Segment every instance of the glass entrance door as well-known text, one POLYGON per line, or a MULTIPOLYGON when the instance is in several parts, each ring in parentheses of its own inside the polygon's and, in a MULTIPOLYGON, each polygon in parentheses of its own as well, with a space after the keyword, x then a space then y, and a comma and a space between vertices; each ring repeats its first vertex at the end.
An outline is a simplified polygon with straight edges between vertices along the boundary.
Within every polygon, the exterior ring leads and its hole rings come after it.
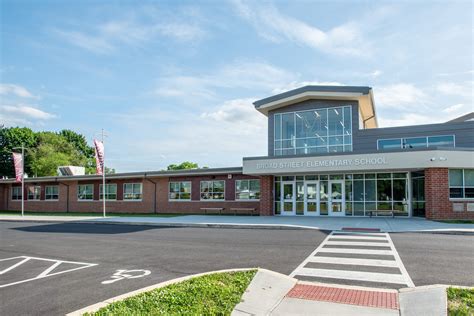
POLYGON ((304 215, 313 216, 319 215, 319 181, 306 181, 305 184, 305 198, 304 200, 305 204, 304 215))
POLYGON ((295 215, 295 183, 291 181, 292 182, 282 182, 281 198, 282 204, 282 208, 281 215, 295 215))
POLYGON ((329 216, 345 216, 345 189, 343 180, 334 180, 329 182, 329 216))

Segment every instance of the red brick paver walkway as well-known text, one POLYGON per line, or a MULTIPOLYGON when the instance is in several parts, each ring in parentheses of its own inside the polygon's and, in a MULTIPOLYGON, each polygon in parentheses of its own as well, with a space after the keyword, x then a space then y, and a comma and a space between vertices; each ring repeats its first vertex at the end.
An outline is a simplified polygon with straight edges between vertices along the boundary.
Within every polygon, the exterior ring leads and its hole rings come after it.
POLYGON ((383 292, 364 290, 347 289, 341 288, 311 285, 301 284, 297 284, 288 292, 287 297, 311 300, 326 301, 330 302, 355 305, 391 309, 399 309, 398 293, 394 292, 383 292))

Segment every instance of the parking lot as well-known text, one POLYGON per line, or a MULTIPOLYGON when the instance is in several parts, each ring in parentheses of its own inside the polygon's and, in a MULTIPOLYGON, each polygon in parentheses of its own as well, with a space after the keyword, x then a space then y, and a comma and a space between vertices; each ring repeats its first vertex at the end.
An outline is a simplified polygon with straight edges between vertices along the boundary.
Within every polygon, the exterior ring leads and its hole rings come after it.
MULTIPOLYGON (((334 234, 328 239, 330 231, 302 230, 189 228, 162 228, 155 226, 68 223, 40 223, 0 222, 0 279, 1 315, 36 314, 61 315, 108 298, 147 286, 182 276, 214 270, 234 268, 261 267, 289 275, 304 263, 319 248, 329 247, 346 256, 349 251, 343 243, 345 239, 334 234)), ((392 238, 391 254, 400 257, 395 266, 403 274, 404 280, 411 279, 415 285, 442 283, 465 285, 474 285, 474 236, 464 235, 399 233, 374 239, 392 238), (402 264, 407 271, 405 275, 401 268, 402 264)), ((339 278, 340 276, 367 275, 359 271, 357 266, 348 265, 346 269, 354 272, 329 276, 338 283, 357 284, 357 280, 339 278)), ((331 256, 326 248, 318 262, 327 265, 331 256)), ((374 282, 373 286, 384 286, 374 282)), ((384 240, 375 240, 377 244, 384 240)))

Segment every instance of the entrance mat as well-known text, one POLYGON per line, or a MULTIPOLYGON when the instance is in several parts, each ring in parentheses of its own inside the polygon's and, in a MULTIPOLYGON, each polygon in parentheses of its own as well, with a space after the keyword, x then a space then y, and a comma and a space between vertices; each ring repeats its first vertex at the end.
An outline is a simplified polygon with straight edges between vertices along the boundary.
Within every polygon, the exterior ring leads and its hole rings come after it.
POLYGON ((292 298, 321 301, 370 307, 393 309, 399 309, 398 293, 394 292, 383 292, 366 290, 350 289, 302 284, 297 284, 288 292, 286 296, 292 298))

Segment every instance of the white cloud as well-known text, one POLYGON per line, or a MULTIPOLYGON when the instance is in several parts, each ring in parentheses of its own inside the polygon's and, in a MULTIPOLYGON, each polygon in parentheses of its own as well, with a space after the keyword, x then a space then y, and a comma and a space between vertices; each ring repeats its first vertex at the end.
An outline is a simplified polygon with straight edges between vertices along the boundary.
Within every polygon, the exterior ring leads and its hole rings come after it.
POLYGON ((272 93, 277 94, 285 92, 291 90, 299 88, 305 86, 309 85, 336 86, 343 86, 344 84, 339 82, 331 81, 294 81, 289 83, 282 86, 276 88, 272 90, 272 93))
POLYGON ((428 121, 426 115, 421 114, 409 113, 404 113, 398 117, 388 117, 390 116, 379 117, 378 120, 380 127, 408 126, 425 124, 432 123, 441 122, 444 120, 437 120, 429 119, 428 121))
POLYGON ((38 98, 35 96, 23 86, 12 84, 0 84, 0 95, 12 95, 23 98, 38 98))
POLYGON ((436 89, 441 93, 448 95, 458 96, 471 98, 472 100, 473 94, 473 86, 474 82, 470 81, 472 82, 465 82, 461 84, 460 83, 448 82, 441 83, 437 84, 436 89))
POLYGON ((53 29, 54 33, 71 44, 95 53, 102 54, 108 54, 118 50, 119 44, 134 45, 139 45, 147 41, 150 41, 160 36, 168 37, 177 41, 194 42, 202 39, 208 34, 198 21, 189 16, 182 17, 175 13, 172 19, 166 18, 162 15, 156 13, 156 9, 148 12, 137 10, 120 19, 110 20, 105 22, 91 27, 87 26, 88 31, 53 29))
POLYGON ((48 120, 56 117, 56 115, 42 110, 36 107, 24 104, 18 104, 14 105, 0 105, 0 121, 4 124, 8 126, 19 125, 31 125, 35 122, 48 120))
POLYGON ((205 74, 192 76, 190 75, 179 75, 164 77, 159 79, 156 90, 154 91, 157 95, 169 97, 184 97, 193 96, 211 99, 216 97, 215 90, 220 88, 237 89, 249 89, 263 91, 272 91, 275 87, 287 85, 287 82, 297 79, 298 75, 267 63, 263 62, 256 62, 240 61, 219 67, 217 70, 205 74))
POLYGON ((211 119, 217 122, 227 124, 247 125, 247 129, 241 131, 245 133, 251 132, 256 129, 261 129, 265 121, 262 116, 257 113, 253 104, 252 103, 258 98, 246 98, 244 99, 236 99, 227 101, 210 112, 205 112, 201 114, 201 118, 206 119, 211 119))
POLYGON ((374 78, 379 77, 383 72, 377 69, 375 70, 374 71, 370 73, 370 76, 374 78))
POLYGON ((424 107, 428 101, 428 95, 420 89, 415 86, 411 84, 405 83, 396 84, 374 88, 374 95, 375 103, 377 107, 386 108, 397 108, 402 109, 410 107, 415 105, 419 107, 424 107))
POLYGON ((356 55, 361 56, 370 54, 368 41, 363 37, 361 28, 359 24, 355 22, 349 22, 335 27, 327 31, 322 30, 290 16, 283 14, 273 6, 268 4, 262 5, 251 5, 239 0, 235 0, 233 3, 238 15, 249 22, 255 28, 259 35, 273 42, 281 42, 286 40, 326 52, 332 52, 344 55, 356 55))
POLYGON ((456 113, 463 110, 462 109, 465 107, 465 104, 459 103, 461 104, 456 104, 448 107, 442 110, 443 112, 448 113, 456 113))

